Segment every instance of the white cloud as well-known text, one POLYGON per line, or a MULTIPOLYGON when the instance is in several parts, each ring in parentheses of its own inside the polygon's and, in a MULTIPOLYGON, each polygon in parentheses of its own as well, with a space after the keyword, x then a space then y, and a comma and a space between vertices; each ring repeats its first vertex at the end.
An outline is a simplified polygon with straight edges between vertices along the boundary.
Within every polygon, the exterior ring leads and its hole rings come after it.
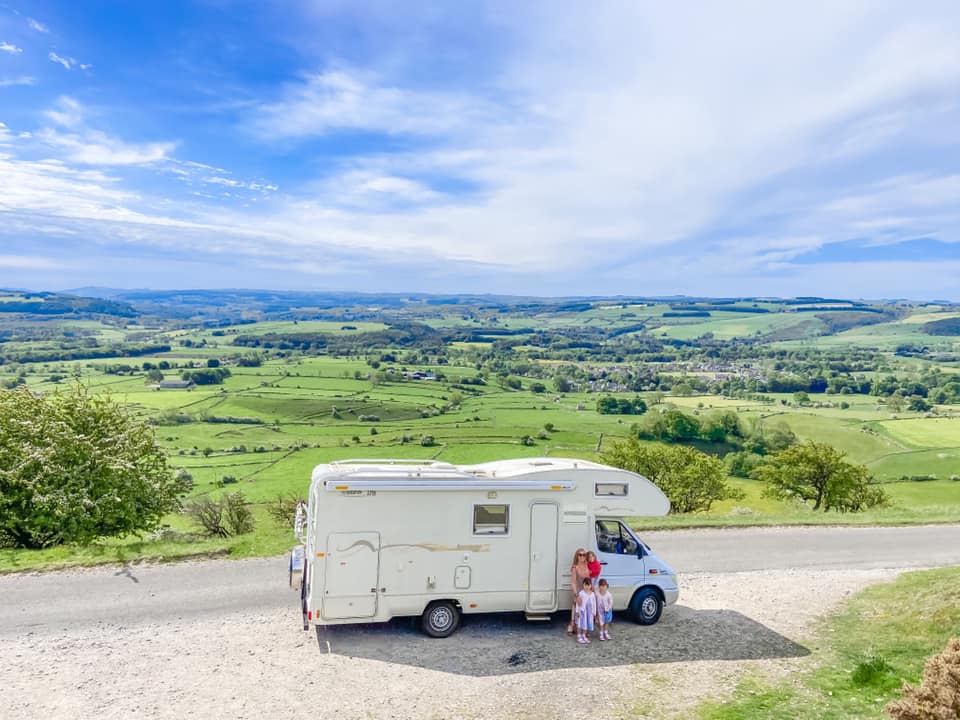
POLYGON ((27 22, 28 26, 33 30, 37 32, 44 33, 48 33, 49 31, 48 27, 36 20, 28 17, 27 22))
POLYGON ((56 125, 71 128, 78 126, 84 120, 84 111, 81 105, 75 100, 67 96, 60 96, 57 101, 57 105, 55 109, 50 109, 44 112, 45 116, 56 125))
POLYGON ((35 84, 35 78, 28 76, 21 76, 13 78, 0 78, 0 87, 23 86, 30 86, 35 84))
POLYGON ((259 106, 253 127, 263 136, 269 138, 303 137, 327 134, 334 131, 348 129, 376 131, 392 134, 434 134, 447 132, 456 127, 480 120, 485 111, 484 102, 465 94, 403 89, 378 82, 375 77, 366 77, 355 71, 335 69, 306 76, 303 81, 285 86, 280 100, 259 106))
POLYGON ((22 48, 4 41, 0 41, 0 52, 5 52, 11 54, 18 54, 22 53, 22 48))
POLYGON ((48 258, 24 255, 18 255, 0 254, 0 269, 14 269, 33 270, 42 269, 46 270, 60 268, 64 266, 48 258))
POLYGON ((77 65, 77 60, 71 57, 63 57, 52 51, 47 54, 50 61, 61 65, 67 70, 70 70, 77 65))
POLYGON ((36 132, 37 138, 50 145, 66 149, 66 158, 73 162, 88 165, 143 165, 165 160, 176 147, 176 143, 170 142, 128 143, 99 131, 86 130, 81 133, 62 133, 49 128, 36 132))
POLYGON ((200 179, 204 183, 221 185, 229 187, 267 193, 275 191, 279 189, 277 185, 266 183, 262 183, 251 181, 243 181, 220 176, 208 176, 200 179))
POLYGON ((44 114, 49 120, 66 131, 49 128, 40 129, 34 133, 36 138, 49 146, 62 149, 66 160, 86 165, 147 165, 167 160, 170 154, 176 148, 177 142, 155 142, 131 143, 112 136, 102 131, 89 128, 86 124, 86 110, 79 102, 67 96, 63 96, 58 99, 56 108, 47 110, 44 114))

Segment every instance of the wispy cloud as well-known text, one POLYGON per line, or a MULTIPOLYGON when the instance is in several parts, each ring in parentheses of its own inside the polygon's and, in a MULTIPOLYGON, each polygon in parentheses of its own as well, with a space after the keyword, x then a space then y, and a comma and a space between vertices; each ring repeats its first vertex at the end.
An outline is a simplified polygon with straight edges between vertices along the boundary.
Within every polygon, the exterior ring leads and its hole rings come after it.
POLYGON ((9 54, 18 54, 22 53, 22 48, 12 44, 4 41, 0 41, 0 52, 5 52, 9 54))
POLYGON ((250 181, 237 180, 232 178, 217 176, 210 176, 200 179, 204 183, 221 185, 233 188, 243 189, 261 192, 272 192, 278 190, 278 186, 273 184, 250 181))
POLYGON ((62 95, 55 106, 44 113, 48 120, 64 130, 49 127, 40 129, 34 134, 36 138, 49 146, 61 149, 64 153, 64 159, 84 165, 147 165, 166 160, 177 145, 174 141, 131 143, 110 135, 100 130, 88 127, 85 119, 87 114, 85 108, 73 98, 62 95))
POLYGON ((33 270, 41 269, 45 270, 58 269, 64 266, 63 265, 48 258, 35 256, 0 254, 0 269, 10 269, 33 270))
POLYGON ((49 28, 45 25, 34 19, 35 18, 28 17, 26 20, 29 27, 33 30, 40 33, 49 33, 49 28))
POLYGON ((86 130, 80 133, 62 133, 49 128, 37 132, 36 137, 47 144, 65 149, 67 159, 73 162, 88 165, 146 165, 166 159, 176 146, 176 142, 128 143, 100 131, 86 130))
POLYGON ((303 81, 286 85, 277 101, 260 105, 253 123, 259 133, 268 138, 308 137, 321 135, 340 130, 364 130, 392 134, 436 134, 450 131, 454 127, 480 121, 486 110, 483 100, 465 94, 403 88, 381 82, 374 76, 366 76, 354 70, 333 69, 304 76, 303 81))
POLYGON ((72 128, 81 124, 84 118, 84 110, 80 103, 68 96, 62 96, 57 99, 56 106, 47 110, 42 114, 55 124, 63 127, 72 128))
POLYGON ((62 65, 65 69, 70 70, 77 65, 76 59, 61 56, 51 50, 48 54, 48 59, 52 62, 62 65))
POLYGON ((35 85, 36 80, 33 76, 20 76, 19 77, 9 78, 0 78, 0 87, 23 86, 35 85))
POLYGON ((52 51, 48 55, 48 59, 53 62, 62 66, 67 70, 71 70, 75 68, 86 71, 92 68, 92 64, 85 63, 81 63, 72 57, 64 57, 52 51))

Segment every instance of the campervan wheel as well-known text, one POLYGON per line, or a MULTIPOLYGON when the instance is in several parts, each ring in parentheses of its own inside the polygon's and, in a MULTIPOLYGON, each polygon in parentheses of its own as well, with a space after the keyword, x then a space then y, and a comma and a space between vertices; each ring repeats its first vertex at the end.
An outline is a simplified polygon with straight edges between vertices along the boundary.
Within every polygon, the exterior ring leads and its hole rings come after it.
POLYGON ((460 620, 460 612, 454 603, 449 601, 437 601, 429 604, 422 616, 421 623, 423 631, 431 637, 438 638, 448 637, 458 628, 460 620))
POLYGON ((663 609, 663 601, 658 592, 654 588, 646 587, 637 591, 634 595, 630 604, 629 611, 634 621, 643 625, 653 625, 659 620, 663 609))

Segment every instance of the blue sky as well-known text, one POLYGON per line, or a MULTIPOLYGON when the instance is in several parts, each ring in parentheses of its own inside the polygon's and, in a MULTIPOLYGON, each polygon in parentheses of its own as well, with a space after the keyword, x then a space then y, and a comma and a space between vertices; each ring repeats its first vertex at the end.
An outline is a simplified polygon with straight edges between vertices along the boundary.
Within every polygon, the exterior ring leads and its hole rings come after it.
POLYGON ((130 2, 0 1, 0 287, 61 289, 85 286, 176 288, 198 287, 571 294, 813 295, 960 299, 960 6, 955 2, 743 2, 694 4, 455 2, 130 2))

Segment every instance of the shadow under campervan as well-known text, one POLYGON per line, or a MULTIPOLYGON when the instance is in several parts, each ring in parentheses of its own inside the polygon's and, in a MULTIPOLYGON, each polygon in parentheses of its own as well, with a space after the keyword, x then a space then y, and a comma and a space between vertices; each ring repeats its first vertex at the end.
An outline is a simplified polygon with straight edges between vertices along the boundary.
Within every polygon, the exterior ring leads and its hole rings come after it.
POLYGON ((675 572, 634 535, 623 518, 667 515, 670 502, 652 482, 637 474, 591 462, 568 459, 542 458, 499 461, 472 466, 458 466, 432 461, 348 460, 319 465, 313 471, 308 500, 298 513, 296 533, 303 543, 293 549, 290 561, 291 585, 300 589, 304 627, 386 621, 399 616, 420 616, 423 630, 432 637, 446 637, 457 629, 462 614, 524 611, 529 619, 547 619, 552 612, 571 608, 570 562, 577 547, 595 551, 614 598, 614 610, 626 610, 639 624, 657 623, 664 605, 676 602, 679 594, 675 572))

